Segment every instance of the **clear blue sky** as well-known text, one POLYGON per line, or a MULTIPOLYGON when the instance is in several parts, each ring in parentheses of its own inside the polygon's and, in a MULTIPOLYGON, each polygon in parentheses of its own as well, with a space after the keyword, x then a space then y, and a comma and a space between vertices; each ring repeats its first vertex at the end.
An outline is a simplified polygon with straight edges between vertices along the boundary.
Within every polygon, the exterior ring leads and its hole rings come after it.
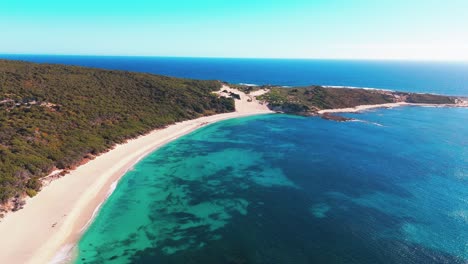
POLYGON ((59 54, 120 55, 223 57, 313 58, 421 59, 446 60, 468 60, 468 0, 250 0, 55 0, 0 0, 0 53, 59 54))

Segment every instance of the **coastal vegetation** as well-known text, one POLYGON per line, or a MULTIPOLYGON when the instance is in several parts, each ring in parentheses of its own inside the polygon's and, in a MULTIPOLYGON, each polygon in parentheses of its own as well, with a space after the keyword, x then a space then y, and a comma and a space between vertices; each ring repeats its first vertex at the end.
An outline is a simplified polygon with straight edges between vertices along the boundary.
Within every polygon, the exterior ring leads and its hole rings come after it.
POLYGON ((333 88, 318 86, 309 86, 311 87, 292 88, 270 87, 270 92, 259 97, 260 100, 265 100, 272 110, 290 113, 308 115, 316 115, 320 110, 331 109, 350 108, 362 105, 374 105, 403 102, 409 103, 430 104, 454 104, 458 101, 456 97, 430 94, 424 94, 397 92, 383 90, 369 89, 341 88, 333 88))
POLYGON ((269 86, 264 86, 250 85, 240 84, 236 84, 224 83, 232 88, 243 92, 246 94, 251 94, 249 93, 254 92, 260 90, 267 90, 271 87, 269 86))
POLYGON ((202 81, 167 77, 148 74, 104 70, 70 66, 39 64, 15 61, 0 60, 0 203, 4 204, 14 198, 15 202, 12 209, 18 209, 22 204, 20 197, 26 194, 33 197, 41 188, 41 178, 56 170, 65 170, 73 168, 120 143, 158 128, 162 128, 172 123, 218 113, 230 112, 235 110, 233 98, 217 97, 212 92, 220 89, 222 84, 218 81, 202 81))
MULTIPOLYGON (((168 77, 149 74, 107 70, 61 65, 38 64, 16 61, 0 60, 0 210, 18 210, 24 203, 22 198, 26 195, 33 196, 41 189, 45 177, 55 171, 54 177, 63 176, 67 171, 90 160, 114 146, 158 128, 162 128, 176 122, 219 113, 231 112, 235 110, 234 99, 241 99, 239 94, 225 90, 225 97, 212 93, 221 89, 223 83, 219 81, 203 81, 168 77)), ((329 109, 347 108, 363 105, 374 105, 400 102, 438 104, 455 104, 458 98, 448 96, 363 89, 331 88, 316 86, 293 88, 266 86, 228 85, 244 93, 249 93, 261 90, 269 91, 256 99, 266 101, 270 109, 287 113, 306 115, 317 115, 320 110, 329 109)), ((342 121, 347 119, 323 113, 322 117, 342 121)))

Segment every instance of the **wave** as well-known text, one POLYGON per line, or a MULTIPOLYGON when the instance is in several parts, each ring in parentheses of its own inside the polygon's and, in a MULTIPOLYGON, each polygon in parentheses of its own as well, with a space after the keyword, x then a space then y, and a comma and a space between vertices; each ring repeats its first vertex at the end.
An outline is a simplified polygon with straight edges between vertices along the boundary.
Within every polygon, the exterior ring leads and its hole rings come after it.
MULTIPOLYGON (((71 263, 69 262, 73 259, 74 253, 74 249, 76 248, 76 244, 70 243, 62 246, 49 263, 50 264, 60 264, 71 263)), ((81 233, 83 232, 89 227, 96 217, 104 202, 110 197, 117 187, 118 181, 119 180, 116 180, 110 185, 109 189, 103 202, 99 203, 95 209, 94 210, 91 217, 90 218, 86 223, 80 230, 79 232, 81 233)))
POLYGON ((395 92, 395 90, 388 89, 382 88, 363 87, 349 86, 345 86, 327 85, 322 85, 323 87, 328 88, 347 88, 356 89, 373 90, 382 91, 395 92))
POLYGON ((375 125, 380 127, 384 127, 385 126, 381 124, 376 122, 372 122, 364 120, 358 119, 353 119, 348 121, 353 122, 359 122, 375 125))
POLYGON ((110 186, 105 198, 94 210, 91 217, 84 226, 80 229, 80 233, 86 230, 93 221, 97 215, 104 202, 110 197, 115 190, 117 186, 118 182, 118 180, 115 180, 110 186))
POLYGON ((255 87, 260 86, 256 84, 244 83, 239 83, 239 85, 241 85, 255 87))
POLYGON ((74 244, 67 244, 63 246, 60 249, 49 263, 50 264, 61 264, 70 263, 70 261, 72 258, 72 253, 74 248, 74 244))

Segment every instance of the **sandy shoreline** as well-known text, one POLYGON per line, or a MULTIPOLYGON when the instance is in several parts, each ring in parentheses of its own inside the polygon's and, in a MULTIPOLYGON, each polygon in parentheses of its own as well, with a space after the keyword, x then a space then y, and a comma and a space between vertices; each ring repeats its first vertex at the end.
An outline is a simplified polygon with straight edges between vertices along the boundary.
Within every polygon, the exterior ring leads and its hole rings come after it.
POLYGON ((361 105, 351 108, 328 109, 318 111, 318 114, 335 113, 351 113, 363 111, 371 109, 384 108, 389 108, 412 105, 410 104, 402 102, 398 103, 379 104, 373 105, 361 105))
MULTIPOLYGON (((236 112, 214 115, 177 123, 119 145, 110 151, 83 165, 74 170, 69 174, 52 182, 41 191, 36 197, 29 199, 23 210, 13 213, 9 213, 0 223, 0 263, 7 263, 11 264, 20 263, 62 263, 63 257, 72 251, 73 247, 87 227, 120 178, 140 160, 150 153, 164 145, 203 126, 227 119, 253 115, 273 113, 267 106, 257 101, 254 97, 266 92, 262 90, 247 95, 237 90, 224 86, 218 94, 227 95, 223 90, 240 94, 240 100, 236 100, 236 112)), ((441 107, 468 106, 468 101, 463 101, 456 105, 411 104, 402 102, 374 105, 363 105, 352 108, 332 109, 318 111, 319 114, 357 112, 378 108, 388 108, 404 106, 420 106, 441 107)))
POLYGON ((321 110, 317 112, 318 114, 337 113, 354 113, 363 111, 368 110, 382 108, 390 108, 406 106, 410 106, 431 107, 468 107, 468 103, 464 101, 457 104, 426 104, 408 103, 404 102, 392 103, 383 104, 367 105, 361 105, 351 108, 329 109, 321 110))
POLYGON ((140 160, 150 153, 164 145, 203 126, 227 119, 261 114, 274 113, 253 97, 265 91, 258 91, 249 95, 225 86, 220 90, 232 91, 240 95, 241 100, 236 100, 236 112, 214 115, 177 123, 119 145, 110 151, 83 165, 74 170, 69 174, 53 182, 42 190, 37 196, 29 200, 23 209, 17 212, 7 214, 0 224, 0 263, 7 263, 11 264, 20 263, 50 263, 57 254, 65 254, 70 251, 75 243, 79 238, 98 208, 109 195, 109 189, 129 170, 140 160))

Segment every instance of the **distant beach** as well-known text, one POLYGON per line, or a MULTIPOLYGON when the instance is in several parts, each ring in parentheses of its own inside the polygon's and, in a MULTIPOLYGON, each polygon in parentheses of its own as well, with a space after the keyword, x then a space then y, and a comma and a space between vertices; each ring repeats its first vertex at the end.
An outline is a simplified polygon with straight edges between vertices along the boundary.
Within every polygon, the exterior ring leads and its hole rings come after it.
POLYGON ((468 107, 468 101, 462 101, 455 105, 451 104, 450 105, 438 104, 420 104, 422 103, 415 104, 403 102, 383 104, 367 105, 361 105, 351 108, 328 109, 318 111, 319 114, 336 113, 354 113, 363 111, 368 110, 382 108, 390 108, 406 106, 432 107, 468 107))

